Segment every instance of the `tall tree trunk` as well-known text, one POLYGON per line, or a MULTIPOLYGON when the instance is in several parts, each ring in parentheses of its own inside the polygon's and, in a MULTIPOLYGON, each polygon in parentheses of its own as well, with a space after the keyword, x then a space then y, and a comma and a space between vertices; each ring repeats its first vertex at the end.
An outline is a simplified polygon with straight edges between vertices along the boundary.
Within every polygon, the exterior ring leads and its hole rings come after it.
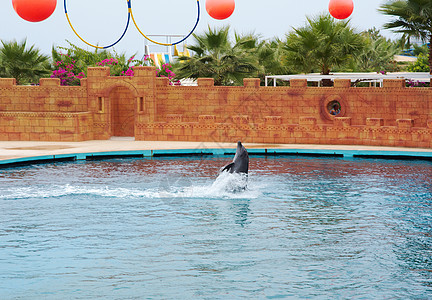
POLYGON ((432 33, 431 31, 429 38, 429 66, 430 74, 432 74, 432 33))
MULTIPOLYGON (((322 86, 329 87, 333 86, 333 81, 330 79, 322 79, 322 86)), ((326 67, 324 68, 323 69, 323 70, 321 74, 324 75, 330 75, 330 69, 326 67)))

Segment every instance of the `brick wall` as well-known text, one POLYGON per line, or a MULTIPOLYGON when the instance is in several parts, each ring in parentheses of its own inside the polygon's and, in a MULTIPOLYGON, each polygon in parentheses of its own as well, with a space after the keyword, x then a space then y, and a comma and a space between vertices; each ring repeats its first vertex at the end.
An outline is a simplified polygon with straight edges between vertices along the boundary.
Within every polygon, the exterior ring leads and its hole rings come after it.
POLYGON ((40 86, 16 86, 15 79, 0 79, 0 140, 70 141, 79 141, 93 139, 92 128, 92 114, 88 112, 87 99, 87 89, 84 82, 82 86, 78 87, 61 87, 59 79, 40 79, 40 86))
POLYGON ((58 141, 65 140, 76 141, 92 139, 107 139, 114 135, 127 136, 134 135, 137 140, 201 141, 230 142, 241 140, 245 142, 269 143, 348 144, 420 147, 432 148, 432 88, 404 88, 404 80, 385 80, 382 88, 351 88, 349 80, 336 80, 334 87, 306 87, 306 80, 292 80, 289 87, 259 87, 259 79, 246 79, 242 87, 215 87, 212 79, 199 78, 197 87, 170 86, 166 78, 156 78, 154 67, 135 67, 135 77, 109 77, 109 68, 89 68, 87 79, 82 80, 80 87, 60 87, 58 79, 42 79, 38 87, 16 86, 13 79, 0 79, 0 140, 37 140, 58 141), (336 101, 341 105, 338 115, 329 114, 330 106, 336 101))

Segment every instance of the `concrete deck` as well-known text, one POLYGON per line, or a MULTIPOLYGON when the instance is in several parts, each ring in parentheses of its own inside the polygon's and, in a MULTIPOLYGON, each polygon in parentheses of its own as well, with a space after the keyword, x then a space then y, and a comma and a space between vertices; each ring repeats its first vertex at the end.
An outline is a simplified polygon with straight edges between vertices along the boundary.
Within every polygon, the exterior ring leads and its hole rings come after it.
MULTIPOLYGON (((143 156, 200 154, 202 153, 220 155, 235 153, 236 143, 189 142, 134 141, 125 139, 115 140, 96 140, 80 142, 38 142, 16 141, 0 141, 0 166, 9 165, 19 163, 67 159, 73 160, 99 156, 116 156, 128 155, 143 156)), ((347 157, 369 157, 419 158, 432 160, 432 149, 384 147, 358 146, 324 145, 286 144, 252 144, 244 143, 250 154, 309 155, 321 155, 347 157)))

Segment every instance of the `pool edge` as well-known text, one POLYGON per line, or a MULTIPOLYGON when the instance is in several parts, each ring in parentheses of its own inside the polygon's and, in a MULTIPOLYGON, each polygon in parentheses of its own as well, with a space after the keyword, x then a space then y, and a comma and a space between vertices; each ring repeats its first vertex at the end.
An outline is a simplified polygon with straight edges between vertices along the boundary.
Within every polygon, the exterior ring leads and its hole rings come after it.
MULTIPOLYGON (((65 154, 57 154, 37 156, 31 156, 0 160, 0 168, 4 168, 45 163, 84 160, 100 160, 118 158, 133 158, 156 157, 176 157, 203 156, 234 155, 236 148, 224 148, 192 149, 185 148, 183 149, 164 149, 142 150, 129 150, 75 153, 65 154)), ((361 149, 357 150, 335 149, 320 149, 294 148, 290 149, 278 148, 252 148, 248 150, 250 156, 260 155, 265 156, 306 156, 317 157, 362 158, 396 159, 407 160, 425 160, 432 161, 432 152, 428 151, 376 150, 361 149)))

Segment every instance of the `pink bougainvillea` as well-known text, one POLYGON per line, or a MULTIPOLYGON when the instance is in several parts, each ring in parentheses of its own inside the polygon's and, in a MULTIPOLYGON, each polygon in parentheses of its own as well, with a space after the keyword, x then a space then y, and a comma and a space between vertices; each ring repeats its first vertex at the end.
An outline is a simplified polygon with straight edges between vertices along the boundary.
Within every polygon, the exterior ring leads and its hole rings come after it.
POLYGON ((75 65, 76 61, 72 59, 70 63, 69 64, 66 60, 62 60, 54 63, 54 64, 57 69, 52 72, 51 78, 59 78, 60 80, 61 85, 79 85, 80 79, 84 78, 85 76, 84 72, 80 72, 77 74, 74 73, 75 65))
POLYGON ((113 58, 108 58, 110 59, 105 59, 100 62, 97 63, 97 66, 110 66, 115 65, 119 63, 117 59, 113 58))
POLYGON ((156 76, 159 77, 164 77, 169 79, 169 84, 172 85, 181 85, 180 81, 175 79, 176 74, 172 71, 172 66, 169 64, 167 63, 162 65, 161 69, 157 68, 156 71, 156 76))
MULTIPOLYGON (((80 72, 76 65, 76 61, 72 59, 68 54, 59 54, 65 58, 54 63, 55 70, 54 70, 50 78, 59 78, 62 85, 79 85, 81 79, 86 77, 85 72, 80 72)), ((130 66, 131 62, 135 62, 137 66, 146 63, 151 65, 155 65, 147 54, 142 61, 134 61, 134 55, 127 60, 127 63, 120 63, 118 59, 114 58, 108 58, 96 63, 96 66, 103 67, 110 67, 112 75, 117 76, 133 77, 135 75, 134 70, 134 66, 130 66)), ((172 70, 172 66, 169 64, 163 64, 161 68, 162 69, 156 68, 156 77, 165 77, 169 79, 170 85, 181 85, 180 81, 175 80, 175 74, 172 70)))

